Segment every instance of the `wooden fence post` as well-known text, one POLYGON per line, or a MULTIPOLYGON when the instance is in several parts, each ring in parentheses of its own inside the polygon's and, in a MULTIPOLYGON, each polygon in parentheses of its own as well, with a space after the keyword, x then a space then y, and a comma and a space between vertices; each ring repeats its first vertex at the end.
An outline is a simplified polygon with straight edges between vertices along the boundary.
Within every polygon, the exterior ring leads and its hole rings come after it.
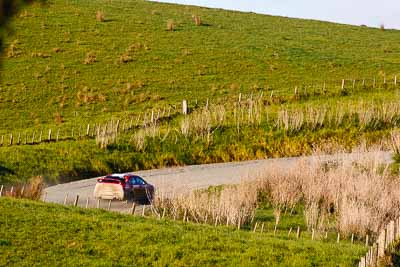
POLYGON ((300 226, 298 226, 297 229, 297 233, 296 238, 299 239, 300 237, 300 226))
POLYGON ((397 230, 398 228, 396 239, 400 237, 400 216, 397 220, 397 230))
POLYGON ((72 140, 74 137, 74 128, 72 126, 71 135, 72 140))
POLYGON ((76 195, 76 197, 74 203, 74 207, 77 207, 79 199, 79 195, 76 195))
POLYGON ((397 84, 397 76, 395 76, 394 79, 394 85, 396 88, 397 84))
POLYGON ((379 246, 378 247, 378 256, 379 258, 383 256, 384 256, 385 252, 385 243, 386 233, 386 229, 382 230, 379 236, 378 241, 379 246))
POLYGON ((10 137, 10 144, 9 142, 10 146, 13 144, 13 135, 11 132, 10 137))
MULTIPOLYGON (((187 210, 186 207, 184 213, 183 218, 183 222, 185 222, 187 214, 187 210)), ((216 225, 217 221, 217 219, 215 223, 216 225)), ((144 215, 143 214, 143 216, 144 216, 144 215)))
POLYGON ((338 231, 337 239, 337 243, 341 242, 340 241, 340 233, 338 231))
POLYGON ((145 211, 146 205, 143 205, 142 213, 142 217, 146 216, 145 215, 145 211))
POLYGON ((86 132, 86 136, 89 136, 90 128, 90 124, 88 124, 87 127, 86 132))
POLYGON ((87 196, 85 208, 87 209, 89 206, 89 196, 87 196))
POLYGON ((0 145, 3 146, 4 142, 4 135, 1 136, 1 141, 0 145))
POLYGON ((21 137, 21 133, 18 134, 17 145, 20 145, 21 137))
POLYGON ((26 145, 28 141, 28 135, 26 131, 25 133, 25 137, 24 144, 26 145))
POLYGON ((100 198, 98 199, 97 200, 97 209, 100 209, 100 202, 101 202, 100 198))
POLYGON ((0 197, 2 197, 2 194, 4 186, 2 185, 1 184, 0 191, 0 197))
POLYGON ((39 143, 43 142, 42 141, 42 136, 43 132, 41 129, 39 137, 39 143))
POLYGON ((354 233, 352 233, 351 238, 351 244, 355 243, 354 242, 354 233))
POLYGON ((60 128, 58 128, 56 138, 56 142, 60 141, 59 140, 60 128))
POLYGON ((366 241, 365 246, 368 247, 369 243, 369 235, 366 235, 366 241))
POLYGON ((163 219, 165 217, 166 213, 166 209, 164 206, 163 210, 161 219, 162 218, 163 219))
POLYGON ((314 240, 315 236, 315 231, 313 227, 312 232, 312 240, 314 240))
POLYGON ((111 210, 111 206, 112 200, 110 199, 109 201, 107 210, 110 211, 111 210))
POLYGON ((67 203, 69 193, 66 193, 66 195, 64 199, 64 203, 62 204, 66 205, 67 203))
POLYGON ((49 129, 48 136, 48 141, 50 142, 51 141, 51 137, 52 131, 53 130, 49 129))
POLYGON ((125 130, 125 126, 126 122, 125 124, 125 119, 123 119, 122 129, 123 133, 125 130))
POLYGON ((118 134, 119 130, 120 120, 117 120, 116 127, 115 125, 115 130, 118 134))
POLYGON ((264 223, 262 223, 261 229, 261 233, 263 233, 264 229, 264 223))
POLYGON ((289 239, 292 232, 293 228, 291 227, 288 232, 288 237, 289 239))
POLYGON ((342 90, 343 91, 345 87, 345 79, 342 79, 341 91, 342 90))
POLYGON ((131 215, 134 215, 136 207, 136 202, 133 202, 130 212, 131 215))
POLYGON ((32 136, 31 143, 34 144, 35 136, 35 132, 33 132, 32 136))
POLYGON ((188 113, 188 107, 187 100, 183 100, 182 103, 182 113, 185 115, 189 114, 188 113))
POLYGON ((258 224, 258 222, 256 222, 254 226, 253 232, 256 232, 258 224))

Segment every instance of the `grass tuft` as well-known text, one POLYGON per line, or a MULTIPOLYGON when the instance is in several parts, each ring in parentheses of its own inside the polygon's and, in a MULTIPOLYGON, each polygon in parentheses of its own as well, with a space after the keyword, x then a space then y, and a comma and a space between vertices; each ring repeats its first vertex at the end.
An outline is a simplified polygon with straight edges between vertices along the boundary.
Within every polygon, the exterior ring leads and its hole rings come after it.
POLYGON ((97 11, 96 14, 96 20, 99 22, 104 22, 105 20, 105 16, 104 12, 100 11, 97 11))
POLYGON ((176 25, 174 21, 175 20, 169 19, 167 22, 167 31, 175 31, 176 27, 176 25))

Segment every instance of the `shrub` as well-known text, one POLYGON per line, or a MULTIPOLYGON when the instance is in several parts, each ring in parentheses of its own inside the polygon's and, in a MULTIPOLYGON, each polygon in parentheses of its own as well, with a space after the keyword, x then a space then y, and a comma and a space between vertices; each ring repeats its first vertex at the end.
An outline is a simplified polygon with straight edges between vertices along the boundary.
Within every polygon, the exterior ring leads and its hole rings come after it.
POLYGON ((45 184, 44 185, 44 180, 42 176, 36 176, 31 178, 30 178, 27 184, 23 185, 16 186, 15 190, 13 194, 8 196, 18 198, 24 198, 34 200, 38 200, 41 198, 45 184))

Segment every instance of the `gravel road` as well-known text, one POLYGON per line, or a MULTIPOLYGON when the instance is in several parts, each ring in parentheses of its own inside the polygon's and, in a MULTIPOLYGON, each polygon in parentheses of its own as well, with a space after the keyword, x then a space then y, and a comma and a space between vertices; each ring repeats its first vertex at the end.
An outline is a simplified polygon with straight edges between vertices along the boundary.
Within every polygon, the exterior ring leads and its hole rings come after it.
MULTIPOLYGON (((255 176, 268 168, 274 168, 289 169, 295 167, 297 163, 304 162, 307 164, 316 164, 322 162, 343 161, 354 162, 366 157, 373 158, 382 163, 388 163, 392 162, 392 152, 365 152, 346 154, 340 154, 320 156, 313 156, 297 158, 285 158, 260 160, 240 162, 215 164, 201 165, 152 170, 135 172, 137 175, 141 176, 147 181, 155 186, 157 190, 161 190, 167 194, 190 192, 191 190, 207 188, 211 186, 226 184, 237 184, 243 179, 248 179, 255 176)), ((93 207, 97 206, 97 202, 93 198, 93 192, 96 182, 96 178, 92 178, 53 186, 46 188, 46 202, 63 203, 67 195, 67 203, 72 203, 77 195, 80 195, 79 206, 86 206, 89 199, 88 207, 93 207)), ((112 202, 112 210, 117 210, 123 212, 127 212, 131 204, 119 201, 112 202)), ((108 208, 108 203, 101 203, 101 208, 108 208)))

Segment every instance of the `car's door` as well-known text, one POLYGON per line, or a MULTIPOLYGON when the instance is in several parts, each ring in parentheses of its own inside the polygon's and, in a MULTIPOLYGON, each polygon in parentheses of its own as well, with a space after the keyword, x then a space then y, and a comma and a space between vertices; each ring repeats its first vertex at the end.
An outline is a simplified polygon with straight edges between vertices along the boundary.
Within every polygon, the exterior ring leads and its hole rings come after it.
POLYGON ((137 190, 138 190, 137 195, 140 199, 141 200, 146 200, 147 198, 146 186, 146 182, 141 178, 140 177, 136 177, 136 184, 138 185, 137 190))
POLYGON ((133 195, 135 200, 140 200, 145 199, 146 195, 145 188, 145 182, 139 177, 133 176, 135 177, 131 177, 130 181, 132 188, 133 195))

